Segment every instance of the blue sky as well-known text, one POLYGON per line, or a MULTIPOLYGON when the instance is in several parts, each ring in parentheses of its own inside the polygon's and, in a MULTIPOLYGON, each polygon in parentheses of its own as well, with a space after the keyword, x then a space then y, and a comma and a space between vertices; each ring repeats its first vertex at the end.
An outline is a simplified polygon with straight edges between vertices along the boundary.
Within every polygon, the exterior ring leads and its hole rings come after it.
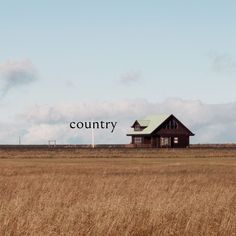
POLYGON ((235 14, 236 2, 219 0, 191 1, 184 0, 172 1, 72 1, 59 0, 52 1, 7 0, 1 2, 0 15, 0 64, 0 68, 9 68, 9 62, 24 64, 24 69, 34 70, 35 80, 27 80, 20 86, 11 85, 0 101, 1 115, 1 122, 18 122, 19 115, 32 107, 45 105, 54 107, 62 103, 68 103, 102 101, 122 101, 138 99, 143 99, 155 103, 165 103, 166 99, 173 98, 189 101, 200 101, 205 104, 227 104, 236 101, 235 87, 236 65, 236 18, 235 14))

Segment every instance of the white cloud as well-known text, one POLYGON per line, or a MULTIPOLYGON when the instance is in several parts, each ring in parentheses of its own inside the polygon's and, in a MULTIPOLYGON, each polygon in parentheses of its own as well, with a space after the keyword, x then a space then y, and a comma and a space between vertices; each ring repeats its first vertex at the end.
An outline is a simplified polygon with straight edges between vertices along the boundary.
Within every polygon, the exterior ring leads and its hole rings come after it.
POLYGON ((121 76, 120 82, 126 85, 128 85, 136 83, 139 81, 140 81, 141 77, 141 72, 137 71, 133 72, 129 72, 121 76))
POLYGON ((210 53, 209 51, 209 56, 211 60, 211 67, 212 71, 216 72, 217 73, 231 73, 236 71, 236 63, 233 58, 230 54, 223 52, 225 53, 215 51, 211 51, 210 53))
POLYGON ((71 80, 66 80, 65 82, 65 86, 68 88, 77 88, 77 84, 75 83, 71 80))
POLYGON ((12 88, 21 86, 29 84, 36 80, 37 76, 36 70, 31 61, 27 60, 23 60, 19 61, 9 61, 0 65, 0 96, 2 97, 6 95, 12 88))
POLYGON ((20 116, 25 119, 26 119, 30 122, 37 123, 47 122, 48 123, 63 123, 72 119, 79 119, 90 120, 94 118, 99 119, 105 118, 110 119, 115 117, 121 119, 124 117, 128 117, 141 116, 145 115, 149 112, 157 112, 155 104, 152 104, 142 99, 138 99, 134 100, 126 100, 115 102, 97 102, 99 101, 91 102, 63 103, 53 107, 48 105, 44 105, 31 107, 25 112, 20 116))
POLYGON ((40 143, 44 144, 48 142, 48 140, 58 140, 58 138, 61 143, 67 143, 70 138, 73 138, 67 135, 69 134, 67 126, 66 125, 60 124, 46 124, 42 123, 44 124, 35 124, 30 127, 27 129, 27 133, 23 136, 23 140, 21 140, 25 143, 40 143))
POLYGON ((22 122, 16 123, 4 122, 0 122, 0 144, 18 144, 19 142, 19 136, 24 136, 22 135, 26 132, 26 128, 25 123, 20 123, 22 122))
POLYGON ((220 104, 207 104, 194 100, 184 100, 177 98, 169 98, 163 102, 157 103, 152 103, 141 99, 127 100, 112 102, 83 102, 59 104, 55 106, 42 105, 29 108, 18 117, 18 121, 22 125, 16 124, 6 126, 11 128, 11 132, 8 133, 3 126, 1 131, 4 136, 0 134, 0 141, 5 140, 11 140, 11 136, 17 137, 20 126, 22 137, 22 143, 46 143, 50 139, 56 139, 58 143, 91 143, 91 130, 86 130, 70 129, 69 124, 72 121, 89 121, 93 118, 94 121, 116 121, 119 123, 112 134, 109 130, 95 130, 95 139, 96 143, 129 143, 130 138, 125 135, 127 131, 134 120, 153 114, 173 114, 183 122, 196 136, 191 139, 193 143, 203 143, 236 142, 236 103, 220 104))

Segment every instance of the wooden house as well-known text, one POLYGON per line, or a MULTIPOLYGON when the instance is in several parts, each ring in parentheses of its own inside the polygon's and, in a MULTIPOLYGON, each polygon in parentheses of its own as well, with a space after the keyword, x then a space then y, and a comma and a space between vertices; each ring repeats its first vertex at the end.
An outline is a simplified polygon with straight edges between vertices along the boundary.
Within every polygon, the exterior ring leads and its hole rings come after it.
POLYGON ((172 114, 168 116, 164 115, 150 116, 140 120, 136 120, 131 127, 133 129, 126 135, 131 137, 131 146, 138 147, 146 147, 169 148, 185 148, 189 146, 189 142, 190 136, 194 136, 194 134, 181 122, 172 114))

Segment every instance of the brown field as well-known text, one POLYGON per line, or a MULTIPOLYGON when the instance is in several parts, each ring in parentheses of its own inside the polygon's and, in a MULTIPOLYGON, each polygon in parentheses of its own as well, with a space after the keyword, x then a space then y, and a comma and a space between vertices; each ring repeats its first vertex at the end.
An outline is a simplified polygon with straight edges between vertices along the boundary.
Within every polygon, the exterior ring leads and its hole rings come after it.
POLYGON ((0 235, 112 235, 223 235, 227 236, 236 235, 236 150, 232 149, 218 150, 144 150, 107 150, 100 150, 20 150, 0 150, 0 235), (88 158, 89 156, 98 158, 88 158))

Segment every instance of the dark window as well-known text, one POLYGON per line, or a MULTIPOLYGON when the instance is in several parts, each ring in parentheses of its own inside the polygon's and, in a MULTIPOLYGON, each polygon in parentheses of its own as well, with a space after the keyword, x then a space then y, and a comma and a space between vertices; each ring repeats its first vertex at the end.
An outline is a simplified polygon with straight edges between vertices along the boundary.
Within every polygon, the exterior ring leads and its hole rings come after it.
POLYGON ((174 120, 170 120, 170 121, 166 123, 163 127, 165 129, 177 129, 178 127, 178 125, 176 121, 174 120))
POLYGON ((177 129, 178 127, 178 125, 176 121, 175 120, 171 120, 171 129, 177 129))
POLYGON ((141 131, 142 130, 140 126, 141 125, 136 124, 134 128, 134 131, 141 131))
POLYGON ((141 144, 142 142, 142 137, 134 137, 134 143, 137 144, 141 144))

